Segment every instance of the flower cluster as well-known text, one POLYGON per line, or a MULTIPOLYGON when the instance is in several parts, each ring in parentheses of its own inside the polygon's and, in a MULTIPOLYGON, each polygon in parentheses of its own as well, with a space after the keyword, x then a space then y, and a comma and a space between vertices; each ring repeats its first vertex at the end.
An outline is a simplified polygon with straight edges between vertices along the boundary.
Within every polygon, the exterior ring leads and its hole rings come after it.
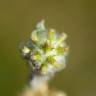
POLYGON ((23 56, 28 62, 31 66, 32 71, 34 74, 43 75, 50 75, 55 73, 59 71, 64 68, 65 68, 65 61, 68 51, 68 46, 66 44, 65 40, 67 36, 65 33, 59 33, 57 32, 53 29, 51 29, 47 30, 44 25, 44 21, 42 21, 38 23, 35 30, 34 29, 29 39, 26 43, 21 50, 23 56))

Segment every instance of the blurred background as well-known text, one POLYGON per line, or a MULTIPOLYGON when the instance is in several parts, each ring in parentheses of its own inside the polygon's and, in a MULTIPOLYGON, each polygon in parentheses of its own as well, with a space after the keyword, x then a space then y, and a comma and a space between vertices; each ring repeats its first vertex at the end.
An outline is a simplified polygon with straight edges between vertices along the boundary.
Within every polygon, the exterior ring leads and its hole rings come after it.
POLYGON ((69 96, 96 96, 96 1, 94 0, 0 0, 0 96, 17 96, 17 95, 22 89, 28 78, 28 69, 25 62, 20 56, 19 49, 19 44, 24 41, 26 41, 29 37, 31 32, 35 27, 36 23, 43 19, 45 19, 47 28, 51 27, 56 29, 61 32, 63 31, 67 33, 68 37, 67 42, 70 47, 69 58, 68 56, 67 64, 67 68, 63 71, 59 73, 51 80, 50 85, 52 87, 54 87, 60 90, 63 90, 69 96))

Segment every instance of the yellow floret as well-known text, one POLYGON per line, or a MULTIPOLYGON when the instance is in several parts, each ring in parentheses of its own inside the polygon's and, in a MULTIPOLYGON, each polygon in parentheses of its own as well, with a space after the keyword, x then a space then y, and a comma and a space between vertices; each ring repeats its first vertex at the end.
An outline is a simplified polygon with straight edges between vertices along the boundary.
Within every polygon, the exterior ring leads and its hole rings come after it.
POLYGON ((22 50, 23 54, 24 52, 25 54, 30 52, 30 49, 28 47, 24 46, 24 48, 22 50))

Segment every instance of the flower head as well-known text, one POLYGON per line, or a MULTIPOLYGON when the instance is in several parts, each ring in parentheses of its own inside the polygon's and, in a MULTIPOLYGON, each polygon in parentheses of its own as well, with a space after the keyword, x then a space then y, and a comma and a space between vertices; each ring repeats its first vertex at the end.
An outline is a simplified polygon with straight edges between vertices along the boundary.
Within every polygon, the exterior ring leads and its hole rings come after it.
POLYGON ((41 75, 51 75, 59 71, 64 68, 65 68, 65 61, 68 51, 68 46, 67 46, 65 41, 67 36, 65 33, 59 33, 55 31, 57 30, 51 29, 46 29, 44 25, 44 21, 42 21, 38 23, 35 30, 33 30, 29 39, 26 43, 21 50, 22 53, 24 58, 28 61, 31 66, 32 71, 34 74, 41 75))

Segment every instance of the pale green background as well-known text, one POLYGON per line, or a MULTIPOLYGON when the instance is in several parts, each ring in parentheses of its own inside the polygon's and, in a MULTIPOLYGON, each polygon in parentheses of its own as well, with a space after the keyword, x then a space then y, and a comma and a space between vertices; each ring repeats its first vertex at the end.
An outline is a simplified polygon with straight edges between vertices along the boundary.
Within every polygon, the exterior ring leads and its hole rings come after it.
POLYGON ((45 19, 47 27, 49 27, 56 28, 59 32, 63 31, 67 33, 68 37, 67 41, 70 47, 70 51, 69 56, 67 63, 67 68, 63 71, 57 74, 51 82, 52 86, 56 87, 64 91, 69 95, 67 96, 96 96, 96 4, 95 0, 0 0, 0 96, 16 96, 16 95, 23 87, 28 77, 28 69, 25 63, 21 58, 19 52, 18 47, 20 43, 21 42, 28 39, 31 32, 34 28, 36 23, 42 19, 45 19))

